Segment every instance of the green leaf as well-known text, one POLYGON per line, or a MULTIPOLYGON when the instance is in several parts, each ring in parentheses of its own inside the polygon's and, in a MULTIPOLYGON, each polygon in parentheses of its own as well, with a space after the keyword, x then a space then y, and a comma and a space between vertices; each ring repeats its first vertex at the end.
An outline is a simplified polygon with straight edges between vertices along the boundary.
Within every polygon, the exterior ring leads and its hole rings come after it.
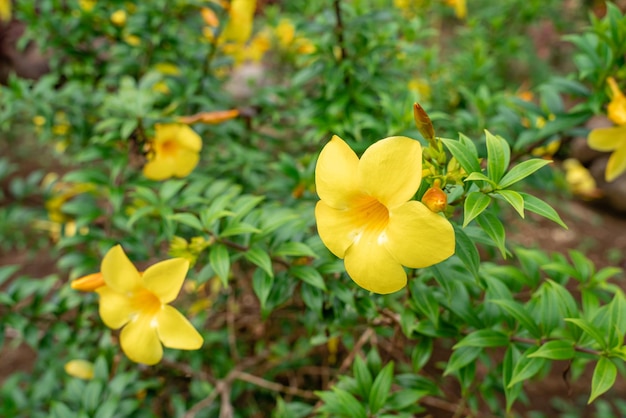
POLYGON ((606 349, 607 347, 607 342, 606 342, 603 334, 600 329, 590 323, 590 322, 583 318, 565 318, 564 320, 567 322, 572 323, 581 328, 583 332, 590 336, 599 344, 601 348, 606 349))
POLYGON ((167 202, 175 196, 188 182, 184 180, 168 180, 161 184, 161 187, 159 191, 159 195, 161 202, 167 202))
POLYGON ((513 404, 520 394, 522 389, 522 384, 520 383, 509 386, 509 383, 512 377, 514 368, 518 362, 520 355, 518 350, 514 345, 510 345, 505 354, 502 364, 502 382, 504 387, 506 402, 506 407, 507 413, 510 411, 513 404))
POLYGON ((225 237, 238 235, 242 235, 250 233, 260 233, 261 230, 250 224, 242 222, 235 222, 234 224, 226 227, 219 235, 221 237, 225 237))
POLYGON ((541 159, 532 159, 523 162, 515 166, 508 172, 503 177, 498 184, 498 188, 504 189, 516 183, 529 176, 533 173, 551 162, 552 161, 541 159))
POLYGON ((520 192, 519 193, 522 197, 524 201, 524 208, 529 211, 533 212, 550 220, 551 220, 566 229, 569 229, 566 225, 562 220, 556 211, 548 204, 542 200, 536 197, 526 193, 520 192))
POLYGON ((374 380, 369 396, 369 408, 371 413, 377 413, 385 404, 388 398, 393 378, 394 364, 392 360, 379 373, 374 380))
POLYGON ((210 265, 221 280, 222 284, 226 287, 228 282, 228 278, 230 270, 230 258, 228 250, 224 245, 218 244, 211 249, 209 256, 210 265))
POLYGON ((499 183, 510 162, 510 147, 506 140, 499 136, 493 136, 490 132, 485 130, 487 150, 488 159, 487 163, 488 167, 487 175, 495 184, 499 183))
POLYGON ((286 242, 281 244, 274 252, 274 256, 290 256, 301 257, 303 256, 317 258, 317 254, 306 244, 301 242, 286 242))
POLYGON ((566 360, 574 358, 575 352, 572 342, 561 340, 553 340, 555 341, 550 341, 540 346, 538 350, 533 353, 529 354, 527 357, 531 358, 538 357, 550 359, 555 360, 566 360))
POLYGON ((614 384, 617 374, 617 368, 611 360, 605 357, 601 357, 595 367, 592 379, 591 392, 588 404, 592 403, 596 398, 610 389, 614 384))
POLYGON ((474 243, 460 227, 453 225, 455 232, 455 237, 456 243, 455 250, 455 254, 475 277, 478 277, 480 262, 478 251, 474 243))
POLYGON ((83 407, 89 411, 95 411, 99 403, 100 405, 103 386, 102 382, 97 380, 91 380, 86 386, 81 399, 83 407))
POLYGON ((205 229, 199 219, 192 213, 178 213, 168 216, 168 218, 179 223, 189 226, 197 230, 202 231, 205 229))
POLYGON ((262 269, 265 273, 271 277, 275 277, 274 276, 272 265, 272 261, 268 253, 264 249, 257 245, 255 245, 245 252, 244 256, 246 259, 262 269))
POLYGON ((422 336, 419 342, 413 349, 412 356, 411 356, 413 368, 414 371, 418 371, 421 370, 431 357, 433 349, 433 340, 425 336, 422 336))
POLYGON ((542 334, 541 330, 538 325, 527 311, 524 306, 514 300, 498 299, 489 300, 490 303, 494 303, 502 308, 516 320, 523 327, 535 338, 541 338, 542 334))
POLYGON ((252 279, 252 283, 253 289, 259 300, 262 309, 265 309, 265 304, 273 286, 274 278, 262 269, 256 269, 253 275, 252 279))
POLYGON ((6 281, 10 277, 18 270, 20 266, 18 265, 8 265, 0 267, 0 285, 6 281))
POLYGON ((504 258, 506 259, 507 255, 507 252, 505 244, 506 237, 505 233, 505 229, 502 223, 498 217, 492 214, 487 212, 483 212, 478 216, 477 221, 478 223, 491 239, 492 239, 504 258))
POLYGON ((319 409, 320 412, 325 412, 330 414, 334 417, 367 418, 366 410, 360 401, 359 401, 350 393, 335 386, 331 391, 315 392, 322 400, 325 403, 319 409))
POLYGON ((294 275, 294 276, 311 285, 326 291, 326 287, 324 279, 320 273, 314 268, 310 266, 294 266, 290 267, 289 272, 294 275))
POLYGON ((509 337, 505 334, 501 332, 489 329, 483 329, 471 333, 459 341, 453 348, 454 349, 465 347, 497 347, 509 345, 509 337))
POLYGON ((430 288, 423 284, 417 285, 411 287, 412 290, 411 295, 414 302, 418 310, 428 318, 437 328, 439 319, 439 305, 430 288))
POLYGON ((467 196, 464 205, 464 216, 463 227, 465 228, 472 220, 483 212, 488 206, 491 201, 490 197, 481 192, 470 192, 467 196))
POLYGON ((467 346, 465 347, 461 347, 455 350, 452 354, 449 359, 445 370, 442 376, 446 376, 460 369, 473 362, 479 355, 482 351, 482 348, 478 347, 473 347, 467 346))
POLYGON ((368 368, 366 363, 361 356, 357 355, 355 358, 353 365, 353 371, 356 381, 359 393, 363 398, 367 398, 369 396, 372 386, 373 378, 368 368))
POLYGON ((496 190, 495 193, 499 195, 513 207, 522 218, 524 218, 524 200, 521 194, 518 192, 510 190, 496 190))
POLYGON ((480 172, 481 170, 479 161, 471 149, 460 142, 455 140, 443 138, 439 138, 448 149, 452 155, 459 163, 466 173, 480 172))
POLYGON ((530 347, 524 354, 515 367, 508 385, 509 389, 516 384, 524 381, 534 376, 542 369, 546 362, 546 359, 540 357, 530 358, 529 356, 538 349, 535 347, 530 347))
POLYGON ((464 180, 465 181, 484 181, 491 185, 494 189, 497 187, 497 184, 492 180, 484 174, 481 172, 473 172, 468 175, 464 180))

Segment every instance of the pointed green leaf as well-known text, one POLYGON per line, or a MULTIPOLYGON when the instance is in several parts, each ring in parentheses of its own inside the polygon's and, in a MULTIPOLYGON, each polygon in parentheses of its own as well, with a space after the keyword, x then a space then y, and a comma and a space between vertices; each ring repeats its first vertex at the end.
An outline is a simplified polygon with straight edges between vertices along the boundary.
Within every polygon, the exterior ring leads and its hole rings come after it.
POLYGON ((305 266, 294 266, 290 267, 289 272, 294 276, 313 286, 321 289, 326 291, 326 287, 324 279, 320 273, 314 267, 303 265, 305 266))
POLYGON ((274 275, 272 265, 272 261, 268 253, 264 249, 257 245, 255 245, 245 252, 244 256, 246 259, 262 269, 271 277, 275 276, 274 275))
POLYGON ((262 269, 256 269, 253 275, 252 282, 253 289, 261 305, 261 308, 264 309, 267 299, 271 291, 273 284, 274 280, 272 276, 268 274, 262 269))
POLYGON ((473 347, 467 346, 465 347, 461 347, 455 350, 452 354, 449 359, 445 370, 442 376, 446 376, 464 367, 475 360, 483 350, 479 347, 473 347))
POLYGON ((466 181, 484 181, 491 185, 494 189, 497 187, 497 184, 492 180, 484 174, 481 172, 472 172, 463 180, 466 181))
POLYGON ((478 251, 474 243, 460 227, 453 225, 455 232, 456 245, 455 248, 455 254, 463 263, 474 276, 478 277, 480 262, 478 251))
POLYGON ((610 389, 614 384, 617 374, 617 368, 611 360, 605 357, 601 357, 595 367, 592 379, 591 392, 588 404, 592 403, 596 398, 610 389))
POLYGON ((521 194, 518 192, 510 190, 496 190, 495 193, 499 195, 513 207, 522 218, 524 218, 524 200, 521 194))
POLYGON ((606 349, 607 347, 607 343, 602 332, 595 326, 590 323, 586 319, 582 318, 565 318, 565 321, 572 323, 581 328, 583 332, 590 336, 599 344, 601 348, 606 349))
POLYGON ((168 218, 177 222, 191 227, 202 232, 204 228, 200 221, 194 214, 190 213, 179 213, 168 216, 168 218))
POLYGON ((384 367, 376 377, 373 382, 369 396, 369 408, 371 413, 377 413, 385 404, 388 398, 393 378, 394 364, 392 360, 384 367))
POLYGON ((448 149, 452 155, 459 163, 466 173, 480 172, 481 170, 479 161, 471 149, 458 141, 444 138, 438 138, 448 149))
POLYGON ((496 299, 488 301, 495 304, 496 304, 505 310, 510 315, 535 338, 541 338, 542 334, 541 330, 538 325, 522 304, 513 300, 499 299, 496 299))
POLYGON ((500 183, 499 182, 510 163, 510 147, 506 140, 499 136, 492 135, 489 131, 485 131, 488 159, 487 163, 488 167, 487 176, 496 183, 500 183))
POLYGON ((477 222, 487 234, 494 242, 496 246, 500 251, 502 255, 502 257, 506 259, 507 255, 507 252, 505 244, 506 237, 505 233, 505 229, 502 223, 498 217, 492 214, 487 212, 482 212, 479 217, 478 215, 477 222))
POLYGON ((274 256, 297 256, 295 257, 305 256, 315 258, 317 258, 317 254, 306 244, 301 242, 287 242, 280 244, 274 252, 274 256))
POLYGON ((505 334, 501 332, 489 329, 483 329, 471 333, 466 336, 455 345, 453 349, 464 347, 499 347, 508 345, 509 341, 509 337, 505 334))
POLYGON ((365 362, 362 357, 357 355, 353 364, 353 371, 359 393, 363 398, 367 398, 369 396, 372 386, 373 378, 365 362))
POLYGON ((560 340, 553 340, 555 341, 550 341, 540 346, 538 350, 533 353, 528 355, 529 358, 538 357, 550 359, 555 360, 566 360, 574 358, 575 354, 575 351, 573 347, 573 343, 571 342, 560 340))
POLYGON ((213 247, 209 255, 209 259, 211 266, 215 272, 221 280, 223 285, 227 286, 230 269, 230 259, 228 249, 224 245, 218 244, 213 247))
POLYGON ((529 176, 536 171, 548 164, 552 162, 552 161, 541 159, 531 159, 523 162, 515 166, 508 172, 503 177, 498 184, 498 187, 504 189, 516 183, 529 176))
POLYGON ((536 197, 526 193, 520 192, 518 193, 523 197, 524 203, 524 208, 529 211, 533 212, 539 215, 551 220, 566 229, 569 229, 566 225, 562 220, 556 211, 548 204, 542 200, 536 197))
POLYGON ((536 347, 532 347, 526 351, 515 367, 508 385, 509 388, 516 384, 524 381, 533 377, 542 369, 546 362, 546 359, 538 357, 530 358, 528 356, 536 351, 536 347))
POLYGON ((490 197, 480 192, 470 192, 467 196, 464 205, 464 216, 463 227, 465 228, 471 221, 485 210, 488 206, 491 200, 490 197))

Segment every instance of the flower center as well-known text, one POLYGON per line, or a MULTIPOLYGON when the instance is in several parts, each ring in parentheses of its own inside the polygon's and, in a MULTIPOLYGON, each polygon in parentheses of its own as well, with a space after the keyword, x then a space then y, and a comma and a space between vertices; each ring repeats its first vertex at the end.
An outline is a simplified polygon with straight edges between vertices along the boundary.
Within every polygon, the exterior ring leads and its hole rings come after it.
POLYGON ((383 232, 387 226, 389 221, 389 212, 386 206, 371 196, 366 196, 357 203, 356 208, 358 215, 357 223, 361 226, 369 233, 378 234, 383 232))
POLYGON ((152 316, 156 314, 161 308, 162 304, 158 297, 148 290, 143 288, 136 291, 131 297, 131 301, 132 305, 135 309, 134 310, 142 315, 147 315, 152 316))
POLYGON ((159 153, 164 155, 165 156, 173 156, 177 154, 179 148, 178 144, 175 140, 169 139, 162 142, 159 147, 159 153))

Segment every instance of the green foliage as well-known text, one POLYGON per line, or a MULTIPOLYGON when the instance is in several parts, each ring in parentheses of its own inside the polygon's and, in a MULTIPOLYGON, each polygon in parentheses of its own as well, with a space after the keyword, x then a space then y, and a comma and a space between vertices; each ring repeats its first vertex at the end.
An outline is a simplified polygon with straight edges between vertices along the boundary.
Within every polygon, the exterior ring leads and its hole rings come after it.
POLYGON ((606 77, 625 78, 626 26, 618 8, 609 2, 605 18, 591 18, 591 26, 566 38, 577 49, 571 58, 579 73, 563 74, 538 60, 528 33, 530 23, 548 19, 558 27, 571 26, 558 1, 470 2, 467 19, 460 19, 442 2, 414 2, 403 8, 388 0, 280 2, 257 11, 248 44, 230 46, 218 40, 229 24, 238 22, 221 3, 187 0, 131 3, 43 0, 39 2, 15 2, 14 15, 27 26, 21 45, 34 40, 50 60, 50 72, 35 81, 11 75, 0 89, 0 246, 3 264, 0 268, 0 347, 9 352, 31 352, 21 370, 2 378, 0 416, 49 417, 259 416, 286 417, 410 417, 428 414, 442 405, 462 416, 507 411, 512 417, 529 409, 526 388, 567 362, 573 381, 593 364, 587 400, 607 409, 602 396, 613 386, 626 358, 626 299, 615 280, 623 276, 620 267, 597 266, 581 251, 550 253, 507 241, 511 217, 539 216, 568 228, 545 195, 557 190, 552 161, 533 151, 566 139, 607 102, 606 77), (359 154, 375 141, 394 134, 417 138, 423 146, 422 184, 415 197, 421 198, 429 188, 442 188, 448 201, 441 214, 454 225, 455 255, 428 268, 408 269, 407 288, 390 295, 369 294, 350 279, 341 260, 326 249, 315 229, 315 157, 330 135, 342 136, 359 154), (183 256, 191 265, 184 287, 174 304, 200 332, 205 342, 200 350, 185 351, 166 348, 162 363, 149 367, 132 363, 120 349, 120 331, 108 329, 99 317, 99 296, 71 289, 70 281, 99 270, 103 255, 119 243, 141 271, 159 260, 183 256), (218 121, 189 122, 202 141, 199 162, 191 174, 163 180, 148 179, 141 171, 155 156, 157 126, 235 108, 239 116, 218 121), (411 105, 416 100, 429 112, 436 134, 425 139, 414 124, 411 105), (75 358, 93 362, 93 376, 85 379, 68 374, 63 366, 75 358), (530 79, 535 100, 524 100, 515 93, 530 79), (262 75, 245 78, 258 65, 262 75))

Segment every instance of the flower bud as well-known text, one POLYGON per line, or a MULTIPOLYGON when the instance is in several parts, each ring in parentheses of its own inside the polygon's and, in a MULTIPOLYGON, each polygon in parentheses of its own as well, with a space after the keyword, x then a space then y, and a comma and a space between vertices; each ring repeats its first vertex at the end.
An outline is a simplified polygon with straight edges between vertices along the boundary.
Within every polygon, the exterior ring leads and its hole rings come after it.
POLYGON ((75 359, 66 363, 64 367, 66 373, 74 377, 86 380, 91 380, 94 375, 94 364, 86 360, 75 359))
POLYGON ((422 203, 426 206, 432 211, 436 213, 441 212, 445 210, 447 206, 447 195, 441 188, 437 186, 433 186, 426 191, 422 198, 422 203))
POLYGON ((432 122, 430 118, 426 112, 418 103, 414 103, 413 107, 414 113, 414 118, 417 128, 425 139, 431 143, 432 143, 435 137, 435 133, 434 128, 432 122))
POLYGON ((86 292, 95 291, 96 289, 105 285, 103 277, 101 273, 94 273, 80 278, 75 280, 71 284, 72 289, 86 292))

